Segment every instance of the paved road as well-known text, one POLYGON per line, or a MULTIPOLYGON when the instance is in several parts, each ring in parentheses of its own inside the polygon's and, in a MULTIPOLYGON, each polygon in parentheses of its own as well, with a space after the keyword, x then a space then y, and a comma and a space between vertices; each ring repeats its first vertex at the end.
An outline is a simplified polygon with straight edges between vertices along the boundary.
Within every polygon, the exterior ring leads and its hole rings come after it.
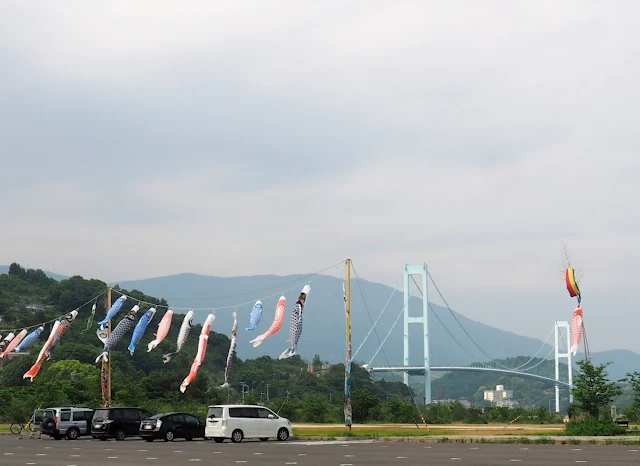
POLYGON ((350 442, 294 442, 261 442, 245 441, 239 444, 191 441, 157 442, 149 443, 133 439, 120 442, 113 441, 101 442, 96 440, 58 441, 47 438, 41 440, 24 438, 6 437, 0 437, 0 466, 30 465, 39 466, 146 466, 168 466, 203 463, 219 465, 248 466, 296 465, 301 466, 329 465, 336 466, 427 465, 431 466, 464 464, 471 465, 511 465, 515 464, 545 466, 586 464, 586 466, 597 465, 637 466, 640 462, 640 446, 554 445, 438 444, 427 445, 419 443, 388 443, 368 441, 350 442))

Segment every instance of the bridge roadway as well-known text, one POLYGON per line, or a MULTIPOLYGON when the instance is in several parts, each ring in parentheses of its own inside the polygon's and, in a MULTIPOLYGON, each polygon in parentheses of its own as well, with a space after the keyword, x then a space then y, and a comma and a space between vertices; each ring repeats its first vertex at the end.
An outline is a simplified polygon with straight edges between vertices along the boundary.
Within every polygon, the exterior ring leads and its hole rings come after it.
POLYGON ((402 466, 427 465, 434 466, 458 464, 475 465, 506 465, 521 464, 529 466, 567 465, 571 464, 633 466, 640 464, 639 446, 476 444, 456 444, 448 443, 436 444, 364 441, 298 441, 276 442, 244 441, 239 444, 228 443, 218 444, 211 441, 184 441, 148 443, 137 439, 129 439, 119 442, 113 440, 104 442, 84 438, 74 441, 56 441, 49 438, 20 440, 13 436, 0 436, 0 466, 144 466, 170 466, 188 464, 212 464, 242 466, 246 465, 275 466, 293 465, 302 466, 330 465, 335 466, 383 466, 394 465, 402 466))
MULTIPOLYGON (((495 372, 502 373, 524 377, 533 378, 555 383, 564 386, 569 387, 568 382, 558 381, 552 378, 524 372, 513 371, 505 369, 466 366, 431 366, 431 372, 454 372, 458 371, 465 372, 495 372)), ((406 366, 384 367, 372 367, 365 364, 364 368, 373 372, 407 372, 412 375, 424 375, 425 369, 421 366, 406 366)))

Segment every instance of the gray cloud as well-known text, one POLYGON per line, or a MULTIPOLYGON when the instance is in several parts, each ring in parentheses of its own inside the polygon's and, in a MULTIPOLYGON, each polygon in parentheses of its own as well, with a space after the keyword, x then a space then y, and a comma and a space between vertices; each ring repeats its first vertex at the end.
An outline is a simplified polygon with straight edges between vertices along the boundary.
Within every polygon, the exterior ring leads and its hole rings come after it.
POLYGON ((620 290, 631 283, 640 252, 636 214, 640 169, 635 123, 640 102, 637 26, 637 2, 592 3, 576 2, 551 3, 465 2, 446 4, 367 2, 301 4, 295 1, 284 6, 235 2, 109 4, 100 10, 86 4, 42 5, 36 12, 18 2, 4 2, 0 16, 0 114, 1 194, 0 264, 16 260, 58 272, 119 280, 187 271, 221 275, 309 272, 351 255, 363 277, 396 285, 404 263, 428 261, 445 294, 460 312, 499 327, 545 338, 549 321, 570 315, 572 302, 563 296, 559 252, 565 241, 587 271, 582 288, 597 295, 598 308, 590 311, 590 344, 617 345, 610 311, 635 321, 620 290), (541 315, 523 327, 513 308, 516 304, 541 315), (503 296, 522 292, 528 304, 503 296))

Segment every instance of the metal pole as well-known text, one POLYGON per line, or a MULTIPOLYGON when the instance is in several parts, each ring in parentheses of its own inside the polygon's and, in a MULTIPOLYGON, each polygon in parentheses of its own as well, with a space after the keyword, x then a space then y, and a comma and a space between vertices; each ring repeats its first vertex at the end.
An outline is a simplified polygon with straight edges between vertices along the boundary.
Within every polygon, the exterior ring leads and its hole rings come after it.
POLYGON ((351 345, 351 319, 350 315, 351 309, 350 304, 350 297, 351 277, 350 273, 351 269, 351 259, 346 260, 347 273, 346 290, 344 298, 345 303, 346 323, 346 351, 345 374, 345 405, 344 409, 345 421, 345 425, 351 432, 352 420, 351 391, 351 378, 350 380, 352 350, 351 345))
POLYGON ((555 411, 560 413, 559 406, 559 387, 558 383, 559 379, 559 330, 558 321, 555 321, 554 325, 555 343, 555 378, 556 382, 555 387, 555 411))

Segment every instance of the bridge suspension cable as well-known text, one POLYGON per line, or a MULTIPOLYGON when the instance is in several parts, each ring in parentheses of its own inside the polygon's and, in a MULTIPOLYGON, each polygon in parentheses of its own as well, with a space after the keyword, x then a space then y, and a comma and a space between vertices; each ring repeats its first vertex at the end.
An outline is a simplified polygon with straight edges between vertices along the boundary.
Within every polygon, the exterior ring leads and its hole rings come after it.
MULTIPOLYGON (((396 287, 394 287, 387 301, 380 314, 363 340, 360 345, 356 350, 352 357, 352 360, 355 360, 355 358, 358 353, 367 340, 370 335, 375 328, 378 322, 384 313, 397 289, 398 284, 396 284, 396 287)), ((383 342, 384 344, 384 339, 383 342)))

